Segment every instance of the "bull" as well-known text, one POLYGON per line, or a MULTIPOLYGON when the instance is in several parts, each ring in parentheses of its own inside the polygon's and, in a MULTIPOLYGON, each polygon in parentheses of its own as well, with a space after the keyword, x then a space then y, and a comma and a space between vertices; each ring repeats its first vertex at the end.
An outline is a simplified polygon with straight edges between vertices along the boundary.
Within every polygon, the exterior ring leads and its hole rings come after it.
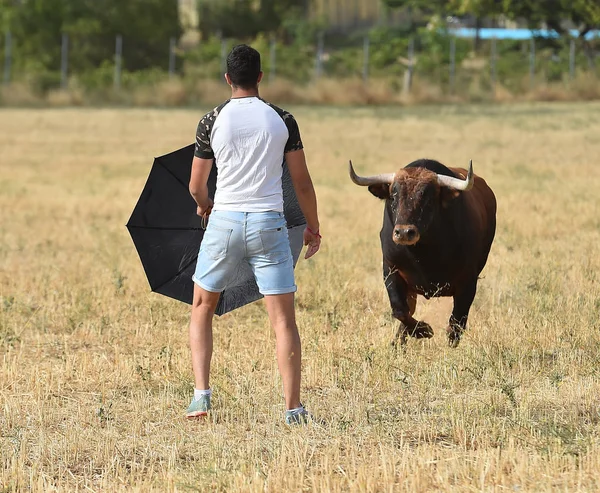
POLYGON ((363 177, 356 175, 351 160, 349 167, 350 178, 357 185, 366 186, 373 195, 385 201, 383 224, 380 235, 383 258, 383 275, 394 318, 401 322, 392 344, 405 344, 409 335, 416 338, 429 338, 433 336, 431 325, 413 318, 418 294, 428 299, 434 297, 453 297, 454 304, 447 328, 448 343, 452 347, 457 347, 467 325, 468 314, 476 293, 478 278, 486 263, 495 234, 496 218, 496 197, 484 179, 474 174, 471 160, 468 169, 447 167, 435 160, 419 159, 394 173, 363 177))

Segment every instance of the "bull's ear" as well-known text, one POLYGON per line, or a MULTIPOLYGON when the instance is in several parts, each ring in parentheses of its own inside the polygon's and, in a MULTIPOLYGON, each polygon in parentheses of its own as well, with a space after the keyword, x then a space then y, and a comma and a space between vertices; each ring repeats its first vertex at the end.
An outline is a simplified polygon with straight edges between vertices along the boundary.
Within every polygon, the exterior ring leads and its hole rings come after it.
POLYGON ((369 185, 368 190, 375 196, 381 199, 386 199, 390 198, 390 184, 382 183, 384 184, 369 185))
POLYGON ((441 203, 443 208, 447 208, 451 203, 455 199, 459 196, 461 192, 457 190, 445 187, 441 187, 440 191, 441 199, 441 203))

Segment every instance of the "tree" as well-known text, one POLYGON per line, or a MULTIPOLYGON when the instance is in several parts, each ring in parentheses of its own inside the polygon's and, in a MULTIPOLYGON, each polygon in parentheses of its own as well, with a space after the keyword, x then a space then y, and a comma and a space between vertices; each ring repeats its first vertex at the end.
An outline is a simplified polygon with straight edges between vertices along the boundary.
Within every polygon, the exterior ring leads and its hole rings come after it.
POLYGON ((433 0, 429 1, 425 0, 382 0, 383 4, 390 9, 406 9, 410 11, 417 11, 427 16, 439 15, 443 15, 447 13, 451 10, 452 6, 450 0, 433 0))
POLYGON ((566 26, 568 20, 576 27, 578 33, 577 37, 582 45, 591 68, 595 68, 594 55, 591 45, 585 37, 589 32, 600 27, 600 4, 592 0, 550 0, 543 2, 532 0, 504 0, 503 7, 506 15, 514 19, 522 18, 526 20, 531 28, 539 28, 543 22, 561 36, 566 37, 570 36, 566 26))
POLYGON ((382 0, 383 4, 390 8, 394 9, 405 8, 416 8, 425 11, 435 12, 438 13, 444 11, 449 3, 447 0, 434 0, 430 1, 422 0, 382 0))
POLYGON ((246 38, 255 36, 260 30, 260 17, 255 7, 253 0, 200 0, 198 5, 199 11, 199 27, 203 39, 206 39, 215 34, 219 34, 224 37, 246 38))
POLYGON ((480 43, 479 31, 481 27, 482 19, 488 17, 496 16, 502 14, 504 10, 503 5, 503 0, 450 0, 451 7, 456 14, 469 14, 475 17, 475 29, 474 50, 478 51, 480 43))
POLYGON ((240 39, 247 39, 256 37, 259 33, 278 33, 283 37, 286 24, 290 19, 299 19, 305 17, 308 10, 308 0, 199 0, 200 30, 203 40, 219 32, 222 36, 240 39))
POLYGON ((18 54, 14 60, 25 66, 51 71, 59 70, 61 53, 60 46, 62 33, 69 34, 69 67, 72 72, 82 72, 99 66, 104 62, 114 60, 116 34, 122 35, 124 40, 124 68, 132 71, 166 64, 168 59, 169 38, 180 36, 182 31, 179 21, 179 15, 176 0, 29 0, 12 6, 10 17, 10 28, 17 40, 18 54))

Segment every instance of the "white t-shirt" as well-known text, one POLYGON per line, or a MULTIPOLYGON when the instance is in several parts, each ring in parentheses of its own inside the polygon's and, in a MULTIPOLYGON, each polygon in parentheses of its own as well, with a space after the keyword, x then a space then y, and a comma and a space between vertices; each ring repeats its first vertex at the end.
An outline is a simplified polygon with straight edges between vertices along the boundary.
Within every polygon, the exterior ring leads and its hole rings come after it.
POLYGON ((205 159, 214 158, 218 173, 214 205, 215 210, 250 212, 283 211, 282 170, 285 153, 303 148, 297 123, 291 114, 257 97, 231 98, 200 119, 196 135, 195 156, 205 159))

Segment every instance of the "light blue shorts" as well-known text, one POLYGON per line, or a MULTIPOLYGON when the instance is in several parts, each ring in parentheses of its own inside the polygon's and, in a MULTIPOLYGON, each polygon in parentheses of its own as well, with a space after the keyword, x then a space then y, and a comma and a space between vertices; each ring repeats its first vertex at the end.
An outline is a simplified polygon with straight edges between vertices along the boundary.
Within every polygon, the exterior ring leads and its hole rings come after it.
POLYGON ((256 212, 252 213, 225 211, 213 211, 209 218, 208 225, 201 243, 195 273, 193 277, 194 282, 204 289, 211 292, 223 292, 244 261, 248 264, 254 274, 260 293, 264 295, 275 295, 295 292, 297 289, 294 278, 294 265, 288 237, 288 232, 284 215, 280 212, 256 212))

